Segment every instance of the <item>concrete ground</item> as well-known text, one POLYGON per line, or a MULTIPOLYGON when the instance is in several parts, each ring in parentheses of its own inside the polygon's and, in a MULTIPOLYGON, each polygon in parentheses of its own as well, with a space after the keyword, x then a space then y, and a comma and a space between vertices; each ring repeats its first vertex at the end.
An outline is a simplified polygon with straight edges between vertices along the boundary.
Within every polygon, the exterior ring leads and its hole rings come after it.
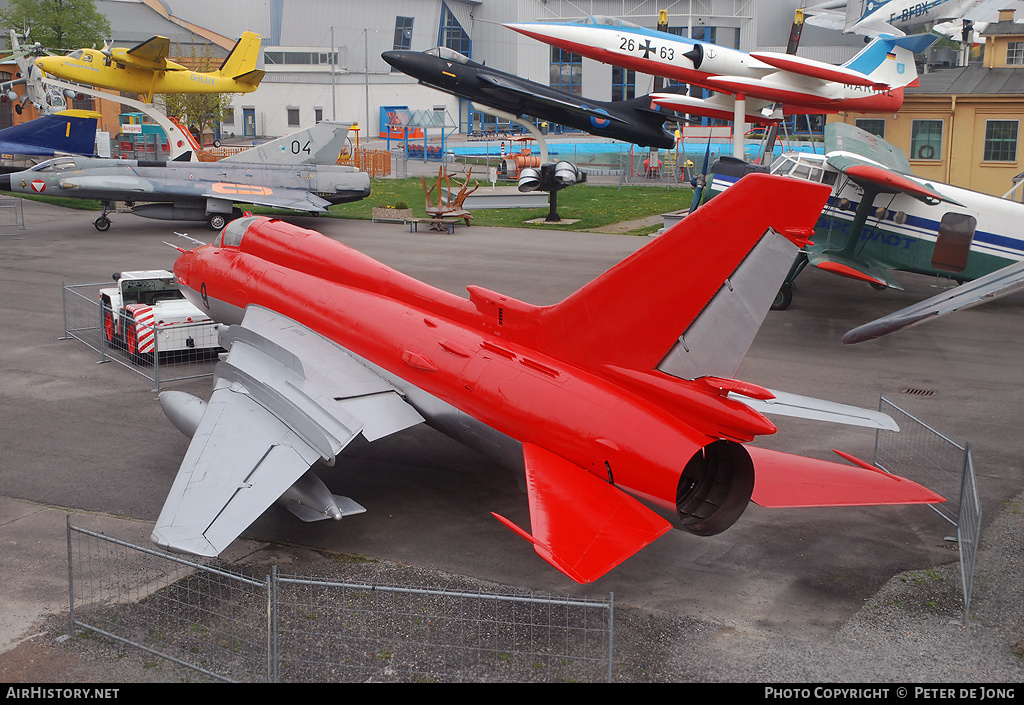
MULTIPOLYGON (((832 634, 894 575, 955 562, 955 553, 944 539, 952 529, 927 507, 767 510, 752 505, 732 529, 708 539, 671 532, 592 585, 576 586, 537 556, 531 546, 492 519, 492 510, 528 527, 527 501, 510 474, 426 427, 417 427, 372 444, 354 441, 336 469, 322 477, 334 492, 351 496, 369 511, 338 523, 303 524, 273 507, 245 533, 247 539, 365 555, 503 583, 574 595, 614 593, 617 605, 800 636, 832 634)), ((188 443, 162 416, 151 383, 117 364, 98 364, 98 354, 76 340, 63 340, 61 283, 105 282, 118 269, 170 268, 177 253, 165 244, 186 226, 115 214, 113 228, 100 234, 90 225, 96 214, 24 202, 27 231, 0 237, 0 549, 5 569, 0 576, 0 653, 30 636, 38 617, 67 609, 66 521, 144 546, 188 443)), ((860 346, 844 347, 839 337, 851 327, 932 294, 933 279, 904 274, 905 292, 882 291, 812 270, 801 276, 791 310, 769 314, 738 376, 764 386, 876 409, 880 393, 947 436, 972 447, 986 526, 1022 488, 1024 437, 1019 431, 1024 298, 1013 296, 860 346), (917 389, 933 392, 927 397, 904 392, 917 389)), ((622 235, 460 227, 454 234, 410 233, 402 225, 297 217, 294 222, 319 230, 439 288, 462 293, 472 283, 541 305, 558 300, 647 242, 622 235)), ((785 451, 828 458, 832 447, 871 459, 875 434, 866 430, 778 419, 779 434, 758 442, 785 451)), ((168 385, 206 397, 211 389, 209 379, 168 385)), ((188 224, 187 232, 200 239, 213 239, 205 226, 188 224)))

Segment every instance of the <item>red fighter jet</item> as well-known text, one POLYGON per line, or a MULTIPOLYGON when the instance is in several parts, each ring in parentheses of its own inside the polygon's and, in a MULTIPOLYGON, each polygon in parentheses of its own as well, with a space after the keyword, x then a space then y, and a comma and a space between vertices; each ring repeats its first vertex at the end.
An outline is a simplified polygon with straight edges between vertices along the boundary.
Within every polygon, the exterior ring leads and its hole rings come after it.
POLYGON ((332 494, 310 468, 317 463, 333 464, 345 445, 361 432, 370 441, 422 422, 525 473, 531 521, 529 532, 498 516, 553 566, 578 582, 592 582, 674 526, 700 535, 718 534, 737 520, 749 502, 777 507, 943 502, 928 489, 856 461, 848 465, 750 447, 746 442, 777 429, 761 412, 800 413, 869 426, 896 428, 889 418, 876 412, 800 398, 732 379, 800 245, 805 244, 830 192, 826 186, 765 175, 752 174, 559 304, 538 307, 471 285, 468 299, 426 285, 316 232, 262 216, 232 221, 214 243, 183 252, 173 270, 185 295, 221 324, 221 344, 229 351, 218 367, 210 402, 179 392, 161 393, 163 410, 192 441, 152 535, 155 542, 172 550, 216 556, 276 500, 309 521, 362 512, 356 501, 332 494))

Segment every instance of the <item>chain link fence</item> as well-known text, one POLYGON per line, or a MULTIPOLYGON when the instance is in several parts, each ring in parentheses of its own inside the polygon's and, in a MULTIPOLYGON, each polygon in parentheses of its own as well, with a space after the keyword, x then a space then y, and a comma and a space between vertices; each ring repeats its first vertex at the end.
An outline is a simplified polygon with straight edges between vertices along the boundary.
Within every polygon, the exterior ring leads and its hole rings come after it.
POLYGON ((26 230, 24 219, 23 201, 20 197, 0 196, 0 236, 7 235, 17 235, 21 231, 26 230))
POLYGON ((390 586, 279 575, 275 566, 267 577, 250 576, 120 541, 67 523, 70 630, 85 629, 187 667, 215 680, 244 682, 606 682, 612 680, 613 600, 574 599, 524 591, 489 593, 469 589, 390 586))
POLYGON ((964 604, 963 621, 967 624, 976 556, 980 541, 981 507, 969 444, 961 446, 882 396, 879 408, 893 418, 900 428, 899 432, 880 430, 876 432, 874 464, 886 472, 899 475, 925 486, 946 498, 946 503, 928 506, 955 527, 961 573, 964 604))
POLYGON ((100 289, 111 287, 109 283, 62 285, 62 302, 64 326, 64 339, 76 339, 99 353, 100 362, 116 362, 153 382, 157 392, 163 383, 212 375, 219 353, 216 324, 209 320, 174 322, 164 322, 154 317, 146 308, 129 305, 116 311, 104 305, 100 289))

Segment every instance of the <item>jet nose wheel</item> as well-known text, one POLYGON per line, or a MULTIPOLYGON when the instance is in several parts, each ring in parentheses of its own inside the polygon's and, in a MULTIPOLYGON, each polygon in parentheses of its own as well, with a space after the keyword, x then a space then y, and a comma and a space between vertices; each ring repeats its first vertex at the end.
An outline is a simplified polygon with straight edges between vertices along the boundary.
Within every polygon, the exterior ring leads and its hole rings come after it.
POLYGON ((110 228, 111 224, 110 219, 105 216, 101 216, 94 221, 94 226, 97 230, 101 232, 106 231, 110 228))

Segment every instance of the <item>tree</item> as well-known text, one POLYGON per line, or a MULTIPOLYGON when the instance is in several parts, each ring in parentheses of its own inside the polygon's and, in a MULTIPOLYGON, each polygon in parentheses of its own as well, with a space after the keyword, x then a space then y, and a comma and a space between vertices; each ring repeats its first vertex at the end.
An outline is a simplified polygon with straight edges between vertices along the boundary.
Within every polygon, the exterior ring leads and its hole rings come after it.
MULTIPOLYGON (((232 95, 223 93, 193 93, 191 94, 166 94, 162 95, 166 115, 177 118, 190 129, 194 127, 199 134, 198 139, 201 143, 201 137, 206 128, 211 128, 216 124, 222 122, 228 111, 232 109, 232 95)), ((187 61, 181 54, 180 45, 178 49, 178 58, 192 70, 204 73, 216 70, 215 61, 209 45, 203 45, 199 53, 193 43, 187 61)))
POLYGON ((106 17, 97 10, 94 0, 9 0, 7 7, 0 12, 0 21, 6 31, 12 29, 23 34, 28 33, 32 42, 38 42, 45 48, 55 51, 68 51, 84 47, 101 46, 110 33, 110 24, 106 17))

